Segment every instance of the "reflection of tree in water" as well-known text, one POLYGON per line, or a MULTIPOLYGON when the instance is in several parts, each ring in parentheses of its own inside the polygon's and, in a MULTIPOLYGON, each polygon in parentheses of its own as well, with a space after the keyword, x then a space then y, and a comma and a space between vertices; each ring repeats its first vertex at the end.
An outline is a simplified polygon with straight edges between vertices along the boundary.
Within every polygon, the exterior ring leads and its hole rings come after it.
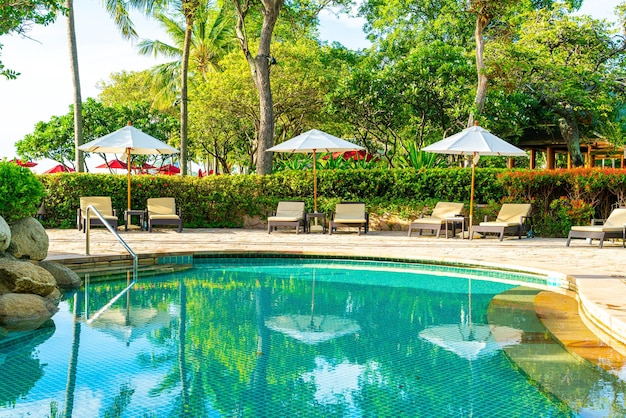
POLYGON ((0 365, 3 377, 12 376, 11 384, 4 384, 0 385, 0 406, 5 407, 15 405, 17 399, 28 394, 28 393, 35 384, 43 375, 43 367, 40 363, 35 354, 35 348, 44 342, 54 334, 55 328, 53 323, 50 320, 44 327, 33 331, 30 331, 20 338, 20 343, 4 348, 0 348, 0 362, 4 357, 4 361, 0 365))

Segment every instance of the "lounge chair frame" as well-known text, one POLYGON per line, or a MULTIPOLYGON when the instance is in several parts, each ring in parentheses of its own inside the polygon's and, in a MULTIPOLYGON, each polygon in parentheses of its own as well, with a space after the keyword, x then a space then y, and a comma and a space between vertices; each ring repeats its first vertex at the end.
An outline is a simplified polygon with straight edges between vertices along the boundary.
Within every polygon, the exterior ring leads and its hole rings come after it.
POLYGON ((574 225, 569 232, 566 244, 569 248, 571 240, 575 238, 582 239, 589 239, 589 243, 592 244, 594 239, 599 240, 599 248, 603 248, 603 244, 606 239, 622 239, 622 247, 626 247, 626 208, 617 208, 612 211, 608 218, 604 219, 592 219, 590 226, 580 230, 576 230, 574 225), (621 219, 617 223, 612 220, 612 217, 621 219), (603 230, 607 227, 611 228, 611 230, 603 230), (618 224, 623 220, 623 224, 618 224))
POLYGON ((182 224, 182 212, 180 207, 176 206, 174 198, 165 197, 163 198, 149 198, 147 201, 146 217, 147 221, 147 228, 150 233, 152 230, 153 226, 160 225, 169 225, 176 226, 178 233, 182 232, 183 227, 182 224), (158 208, 156 213, 150 210, 152 205, 153 210, 156 207, 174 207, 175 209, 174 213, 160 213, 163 211, 158 208), (168 216, 163 218, 154 216, 164 216, 162 215, 168 216))
POLYGON ((409 225, 408 236, 410 237, 414 229, 422 236, 422 231, 427 230, 431 231, 431 233, 436 234, 436 238, 439 238, 441 231, 445 230, 449 218, 453 218, 462 217, 463 203, 449 202, 438 202, 432 212, 430 216, 423 217, 415 220, 409 225))
POLYGON ((329 236, 339 227, 343 227, 358 228, 358 235, 360 235, 362 227, 365 234, 369 232, 369 213, 365 209, 365 202, 342 202, 336 205, 335 211, 331 211, 331 219, 329 223, 329 236), (344 206, 348 205, 358 205, 363 207, 363 219, 336 219, 338 212, 341 214, 341 211, 336 210, 344 206))
POLYGON ((297 235, 300 231, 300 226, 306 232, 306 223, 305 201, 280 201, 277 206, 277 208, 267 220, 268 222, 268 234, 272 233, 272 230, 276 231, 278 227, 295 227, 297 235))
MULTIPOLYGON (((77 210, 77 229, 86 233, 87 225, 87 219, 85 216, 86 208, 90 205, 94 206, 114 229, 117 229, 118 224, 117 211, 112 208, 111 198, 108 196, 89 196, 85 197, 80 197, 80 206, 77 210)), ((90 227, 97 226, 104 226, 103 222, 94 213, 90 213, 89 225, 90 227)))
MULTIPOLYGON (((474 233, 481 233, 485 235, 490 234, 495 234, 499 235, 499 240, 503 242, 504 234, 510 234, 517 235, 519 239, 531 229, 530 223, 531 219, 530 210, 531 212, 531 205, 527 204, 503 204, 497 217, 495 223, 506 223, 505 221, 501 221, 501 215, 507 208, 507 206, 519 206, 520 209, 525 209, 521 206, 527 206, 528 210, 525 215, 519 215, 519 222, 512 225, 485 225, 481 224, 472 226, 470 233, 470 240, 473 239, 474 233)), ((485 223, 488 222, 487 216, 485 216, 485 223)))

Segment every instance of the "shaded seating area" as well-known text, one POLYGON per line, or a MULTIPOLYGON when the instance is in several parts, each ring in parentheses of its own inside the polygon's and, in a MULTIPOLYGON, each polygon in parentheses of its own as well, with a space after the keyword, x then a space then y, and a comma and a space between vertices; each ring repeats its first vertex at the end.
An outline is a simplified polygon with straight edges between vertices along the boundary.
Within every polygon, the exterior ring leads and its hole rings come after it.
POLYGON ((485 217, 485 221, 471 228, 470 239, 473 238, 474 233, 481 233, 485 235, 490 234, 498 234, 501 242, 505 234, 512 234, 517 235, 519 240, 530 228, 529 222, 532 204, 520 204, 506 203, 503 204, 494 221, 488 221, 485 217))
POLYGON ((269 234, 278 227, 295 227, 297 235, 299 232, 301 227, 305 229, 305 201, 280 201, 277 206, 277 208, 273 215, 268 217, 267 221, 268 227, 268 234, 269 234))
POLYGON ((572 226, 567 239, 566 246, 569 246, 571 239, 575 238, 580 239, 589 239, 590 244, 595 239, 599 240, 599 248, 602 248, 605 239, 618 238, 622 238, 622 246, 625 247, 626 231, 626 208, 618 208, 613 210, 606 220, 600 219, 592 219, 591 225, 587 226, 572 226))
POLYGON ((152 233, 152 228, 156 225, 162 226, 165 225, 177 226, 177 232, 182 232, 182 213, 180 208, 176 208, 175 199, 171 197, 163 197, 161 198, 151 198, 147 199, 147 223, 148 231, 152 233))
POLYGON ((464 204, 463 203, 449 202, 438 202, 429 216, 423 217, 415 220, 409 225, 408 236, 410 237, 414 230, 419 232, 420 236, 423 230, 428 230, 435 234, 437 238, 440 236, 440 232, 445 228, 447 219, 461 216, 464 204))
POLYGON ((361 228, 366 234, 369 230, 369 214, 367 213, 365 203, 361 202, 343 202, 336 205, 335 209, 331 214, 331 219, 329 225, 329 235, 339 227, 343 227, 358 228, 358 234, 361 235, 361 228))
MULTIPOLYGON (((117 228, 118 224, 118 219, 116 210, 112 206, 112 202, 110 196, 91 196, 87 197, 80 197, 80 206, 77 211, 77 227, 79 231, 86 232, 87 226, 87 207, 91 205, 98 210, 98 211, 113 228, 117 228)), ((94 211, 89 211, 89 227, 98 226, 104 226, 103 222, 99 218, 94 211)))

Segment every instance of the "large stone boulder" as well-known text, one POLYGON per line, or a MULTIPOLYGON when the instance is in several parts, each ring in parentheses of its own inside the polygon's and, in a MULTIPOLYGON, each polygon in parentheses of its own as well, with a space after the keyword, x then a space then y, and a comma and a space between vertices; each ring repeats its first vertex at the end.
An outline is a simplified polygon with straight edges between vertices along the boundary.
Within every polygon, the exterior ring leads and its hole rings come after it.
POLYGON ((31 217, 17 220, 11 227, 11 241, 9 246, 6 251, 19 259, 25 258, 39 261, 46 258, 48 252, 49 240, 45 230, 39 221, 31 217))
POLYGON ((76 273, 66 266, 62 264, 56 262, 50 261, 42 261, 38 265, 48 271, 55 279, 58 287, 62 289, 74 289, 78 288, 82 285, 82 281, 76 273))
POLYGON ((11 240, 11 230, 9 226, 6 222, 3 217, 0 216, 0 252, 4 251, 9 247, 11 240))
POLYGON ((28 262, 4 258, 0 260, 0 294, 7 293, 30 293, 44 297, 48 296, 52 292, 58 287, 55 278, 45 269, 28 262))
POLYGON ((0 295, 0 326, 10 330, 30 330, 37 329, 53 316, 58 310, 57 306, 50 301, 40 296, 32 294, 7 293, 9 294, 0 295))

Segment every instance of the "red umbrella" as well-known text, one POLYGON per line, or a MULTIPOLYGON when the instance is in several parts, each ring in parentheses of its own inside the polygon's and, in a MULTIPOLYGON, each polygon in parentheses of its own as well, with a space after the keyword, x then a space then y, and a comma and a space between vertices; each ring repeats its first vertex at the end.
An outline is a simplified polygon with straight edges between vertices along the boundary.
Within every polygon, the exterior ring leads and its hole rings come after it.
POLYGON ((21 166, 30 168, 36 166, 37 164, 38 163, 27 161, 23 161, 19 159, 14 159, 9 161, 17 164, 21 166))
POLYGON ((161 166, 158 171, 161 174, 171 175, 180 173, 180 169, 174 165, 170 164, 166 164, 168 165, 161 166))
POLYGON ((75 170, 62 164, 59 164, 43 172, 42 174, 49 174, 67 172, 74 172, 75 170))
POLYGON ((364 160, 367 162, 373 160, 378 162, 379 158, 366 152, 365 150, 357 150, 359 151, 354 151, 336 152, 332 154, 334 159, 337 159, 341 157, 345 160, 349 160, 351 159, 357 161, 364 160))
POLYGON ((98 168, 102 168, 121 169, 127 169, 127 164, 124 162, 120 160, 116 159, 115 159, 95 167, 98 168))

